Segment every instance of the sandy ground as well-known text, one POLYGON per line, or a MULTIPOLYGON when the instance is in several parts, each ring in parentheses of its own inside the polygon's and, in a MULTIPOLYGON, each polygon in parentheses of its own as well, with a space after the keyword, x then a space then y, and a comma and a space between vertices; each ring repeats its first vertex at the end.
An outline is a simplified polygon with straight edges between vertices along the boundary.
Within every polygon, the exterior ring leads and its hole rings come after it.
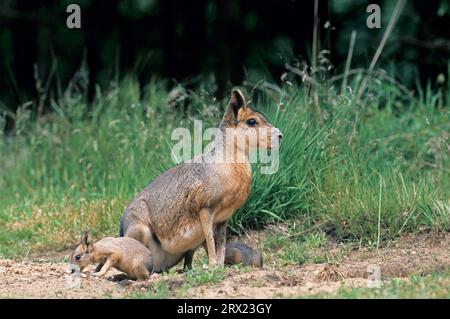
MULTIPOLYGON (((195 298, 256 298, 295 297, 324 292, 331 292, 343 286, 350 287, 368 287, 368 277, 374 277, 378 266, 383 280, 390 278, 403 278, 416 274, 426 274, 450 269, 450 236, 447 234, 439 237, 406 237, 377 251, 364 249, 344 250, 337 244, 326 248, 330 254, 340 256, 338 264, 316 264, 272 266, 269 258, 264 268, 251 270, 244 272, 230 269, 226 278, 220 283, 203 285, 188 288, 187 296, 195 298)), ((126 284, 113 281, 112 276, 118 273, 113 271, 108 274, 109 278, 99 278, 89 275, 81 280, 81 287, 77 288, 72 276, 66 273, 67 264, 62 261, 66 252, 45 256, 31 256, 22 261, 0 260, 0 298, 118 298, 125 297, 134 292, 154 289, 159 281, 165 281, 173 295, 184 285, 184 274, 157 275, 145 282, 126 284)))

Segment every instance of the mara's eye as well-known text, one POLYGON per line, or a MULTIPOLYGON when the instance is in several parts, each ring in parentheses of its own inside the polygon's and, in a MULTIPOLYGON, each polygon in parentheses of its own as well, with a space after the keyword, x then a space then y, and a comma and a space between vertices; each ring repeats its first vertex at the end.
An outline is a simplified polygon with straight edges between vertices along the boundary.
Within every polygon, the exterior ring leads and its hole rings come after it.
POLYGON ((75 256, 75 260, 80 260, 81 256, 80 255, 76 255, 78 256, 75 256))
POLYGON ((247 125, 250 126, 255 126, 257 123, 258 122, 254 119, 251 119, 247 120, 247 125))

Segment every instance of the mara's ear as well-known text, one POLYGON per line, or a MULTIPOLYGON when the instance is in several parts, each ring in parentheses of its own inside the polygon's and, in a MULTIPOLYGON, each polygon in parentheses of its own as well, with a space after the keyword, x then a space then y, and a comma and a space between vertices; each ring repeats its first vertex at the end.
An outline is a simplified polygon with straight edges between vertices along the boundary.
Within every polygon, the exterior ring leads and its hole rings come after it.
POLYGON ((90 233, 87 231, 86 231, 82 234, 81 241, 81 245, 82 245, 86 248, 88 248, 92 243, 92 239, 90 233))
POLYGON ((244 95, 241 90, 237 89, 233 89, 235 90, 232 90, 231 95, 230 104, 237 108, 237 110, 242 107, 247 107, 247 104, 246 99, 244 95))
POLYGON ((241 90, 237 89, 233 89, 231 93, 231 97, 227 108, 226 115, 230 121, 231 120, 234 124, 235 122, 236 124, 238 115, 239 109, 248 107, 247 106, 247 102, 245 97, 241 90))

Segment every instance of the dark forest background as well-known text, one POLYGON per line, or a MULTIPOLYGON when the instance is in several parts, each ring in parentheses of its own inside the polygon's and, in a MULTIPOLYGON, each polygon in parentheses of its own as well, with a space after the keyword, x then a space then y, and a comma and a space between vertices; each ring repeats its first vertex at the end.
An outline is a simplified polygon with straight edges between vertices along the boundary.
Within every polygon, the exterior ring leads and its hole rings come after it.
MULTIPOLYGON (((225 1, 199 0, 180 1, 174 0, 66 0, 62 1, 50 0, 35 1, 15 0, 0 0, 0 107, 14 112, 19 105, 36 99, 43 86, 50 95, 57 95, 67 84, 81 66, 88 72, 88 90, 90 98, 95 93, 95 83, 104 89, 111 81, 132 73, 143 83, 154 77, 170 79, 169 85, 181 82, 188 86, 215 79, 218 96, 222 95, 231 85, 240 83, 246 77, 278 82, 283 71, 285 62, 302 61, 310 64, 313 24, 314 1, 282 0, 278 1, 234 0, 225 1), (66 26, 66 6, 71 3, 80 4, 82 12, 82 28, 69 30, 66 26)), ((407 86, 414 87, 417 81, 434 83, 440 74, 447 75, 450 47, 450 5, 448 0, 420 0, 407 3, 378 65, 407 86)), ((352 29, 358 31, 352 67, 367 67, 380 41, 396 1, 319 0, 320 35, 320 50, 329 50, 328 58, 332 66, 331 73, 342 73, 352 29), (366 8, 371 2, 381 5, 382 29, 368 29, 366 8)))

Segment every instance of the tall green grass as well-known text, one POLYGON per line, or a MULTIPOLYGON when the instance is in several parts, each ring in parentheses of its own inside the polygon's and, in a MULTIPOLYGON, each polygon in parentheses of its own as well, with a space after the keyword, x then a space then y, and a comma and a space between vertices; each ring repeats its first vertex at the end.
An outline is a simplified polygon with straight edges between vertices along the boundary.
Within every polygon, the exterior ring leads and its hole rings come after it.
POLYGON ((402 233, 423 230, 450 230, 450 168, 449 155, 450 109, 437 106, 435 96, 430 95, 427 100, 421 97, 404 101, 399 93, 389 97, 390 86, 379 85, 371 89, 380 95, 367 98, 359 105, 355 104, 352 95, 333 97, 332 104, 323 106, 327 119, 322 123, 317 123, 315 116, 308 106, 309 97, 301 90, 286 100, 283 112, 274 111, 271 115, 275 122, 286 133, 282 147, 280 172, 272 176, 256 174, 253 191, 248 202, 234 219, 235 223, 245 227, 248 223, 261 226, 269 222, 285 221, 290 218, 298 218, 304 222, 305 230, 321 223, 323 232, 341 239, 361 240, 367 243, 394 238, 402 233))
MULTIPOLYGON (((406 97, 395 85, 371 80, 362 101, 357 101, 353 94, 358 84, 356 80, 344 93, 336 93, 332 86, 324 86, 320 92, 321 114, 319 118, 308 86, 286 83, 277 94, 254 94, 252 105, 267 114, 268 118, 283 131, 284 137, 280 152, 280 170, 274 175, 261 175, 255 166, 253 190, 247 203, 234 215, 230 227, 236 232, 248 227, 259 228, 271 223, 299 220, 305 231, 312 229, 339 240, 355 240, 370 244, 382 242, 405 233, 425 230, 446 231, 450 230, 450 158, 449 154, 450 108, 444 103, 449 101, 450 91, 419 90, 417 97, 406 97)), ((127 78, 106 92, 99 92, 93 102, 87 104, 84 92, 68 91, 60 100, 51 102, 52 112, 38 119, 24 106, 15 115, 16 127, 14 136, 0 136, 0 255, 12 256, 36 250, 62 248, 76 240, 82 229, 92 229, 96 235, 117 235, 119 220, 127 204, 156 176, 173 165, 170 155, 171 147, 177 142, 170 139, 172 130, 177 127, 193 127, 193 119, 202 119, 205 127, 218 126, 226 101, 217 101, 205 91, 191 93, 191 110, 184 115, 171 109, 167 103, 168 94, 164 82, 154 81, 141 90, 136 80, 127 78)))

